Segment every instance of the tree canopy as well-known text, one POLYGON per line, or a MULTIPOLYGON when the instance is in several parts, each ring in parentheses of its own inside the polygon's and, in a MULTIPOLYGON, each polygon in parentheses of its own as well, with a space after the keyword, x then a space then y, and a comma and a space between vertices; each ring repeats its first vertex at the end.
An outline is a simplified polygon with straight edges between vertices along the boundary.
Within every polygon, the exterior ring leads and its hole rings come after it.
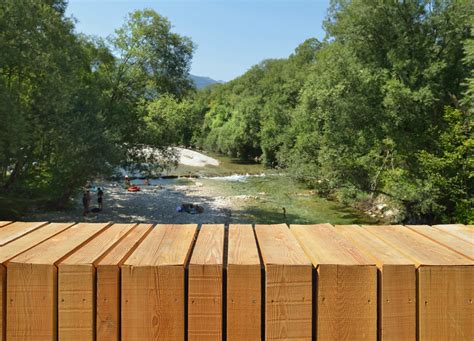
POLYGON ((199 95, 206 98, 204 121, 198 142, 202 147, 244 158, 261 158, 267 165, 289 168, 288 172, 323 194, 350 200, 383 195, 401 208, 400 221, 473 221, 472 116, 472 30, 473 4, 467 1, 428 1, 376 2, 367 0, 347 1, 332 1, 324 26, 327 34, 323 43, 311 39, 300 45, 288 59, 264 61, 239 78, 199 95))
POLYGON ((182 97, 192 89, 189 79, 189 69, 194 47, 190 39, 174 33, 168 20, 151 10, 137 11, 130 14, 126 22, 108 42, 74 33, 74 20, 65 16, 66 1, 57 0, 29 0, 21 1, 7 0, 0 3, 0 120, 2 124, 0 131, 0 196, 7 196, 12 203, 15 196, 41 200, 57 207, 66 206, 69 197, 88 180, 97 176, 109 174, 116 166, 140 155, 134 152, 144 145, 165 149, 171 141, 164 139, 150 139, 148 134, 141 132, 154 127, 150 123, 148 111, 156 108, 150 103, 164 100, 169 96, 182 97))
POLYGON ((281 168, 321 194, 349 203, 382 199, 399 209, 398 222, 474 222, 472 116, 474 109, 474 5, 468 0, 426 0, 406 1, 332 0, 324 25, 326 36, 322 42, 312 38, 302 42, 287 59, 266 59, 229 83, 195 91, 188 76, 195 46, 191 39, 174 33, 169 20, 150 9, 130 13, 125 22, 108 41, 74 33, 74 20, 65 16, 66 0, 5 0, 0 3, 0 121, 0 195, 40 198, 47 192, 46 201, 60 207, 87 179, 109 174, 117 165, 144 161, 143 148, 159 148, 165 153, 170 145, 193 146, 281 168))

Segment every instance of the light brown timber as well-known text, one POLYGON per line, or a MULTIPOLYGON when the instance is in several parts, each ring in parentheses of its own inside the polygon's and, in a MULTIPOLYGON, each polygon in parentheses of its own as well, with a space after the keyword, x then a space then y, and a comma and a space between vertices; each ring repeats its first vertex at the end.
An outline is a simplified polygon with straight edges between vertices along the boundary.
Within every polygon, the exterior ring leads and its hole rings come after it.
POLYGON ((197 225, 158 225, 152 229, 145 238, 121 267, 122 284, 121 299, 122 316, 121 331, 121 340, 185 340, 185 266, 188 259, 197 228, 197 225))
POLYGON ((58 264, 58 337, 61 341, 65 341, 69 340, 74 341, 79 339, 83 341, 95 339, 96 276, 95 263, 111 248, 136 226, 135 224, 114 224, 58 264))
POLYGON ((189 268, 188 313, 188 340, 222 340, 222 312, 223 276, 224 246, 224 225, 203 225, 200 230, 198 236, 190 261, 189 268))
POLYGON ((47 239, 61 232, 71 226, 74 223, 53 223, 45 226, 30 233, 27 238, 20 238, 0 248, 0 340, 2 341, 6 339, 6 320, 5 316, 6 308, 6 263, 12 258, 24 252, 47 239))
POLYGON ((327 224, 317 225, 291 225, 291 230, 296 237, 317 270, 317 308, 316 325, 317 339, 324 340, 336 339, 341 340, 377 340, 377 271, 374 260, 356 248, 351 242, 335 231, 331 225, 327 224))
POLYGON ((120 267, 124 262, 151 230, 152 224, 139 224, 129 233, 96 264, 96 285, 97 289, 96 308, 96 341, 116 341, 120 340, 120 280, 121 276, 120 271, 120 267))
POLYGON ((16 222, 5 226, 0 229, 0 247, 4 246, 9 243, 47 224, 47 222, 16 222))
POLYGON ((14 258, 7 265, 7 340, 55 340, 57 336, 57 269, 56 264, 82 246, 107 227, 110 223, 100 223, 92 224, 82 223, 73 226, 14 258))
POLYGON ((474 330, 472 321, 474 320, 474 304, 472 304, 474 289, 474 264, 470 259, 403 226, 362 226, 368 231, 378 238, 382 239, 387 242, 390 246, 399 250, 412 259, 417 267, 418 286, 417 290, 418 336, 421 340, 469 340, 474 339, 474 330))
POLYGON ((265 340, 295 339, 302 340, 312 340, 312 264, 286 225, 280 225, 256 225, 255 230, 266 272, 265 281, 265 340))
POLYGON ((227 340, 261 340, 261 266, 255 236, 251 225, 229 225, 228 245, 227 280, 227 340))
POLYGON ((363 252, 373 258, 377 265, 379 272, 379 293, 378 297, 379 317, 378 333, 381 340, 416 340, 416 269, 413 261, 402 253, 392 247, 384 241, 373 236, 370 232, 355 225, 337 225, 333 227, 337 232, 353 242, 361 252, 363 252))
POLYGON ((452 224, 450 225, 434 225, 432 226, 433 228, 444 232, 455 236, 456 237, 460 238, 470 243, 474 243, 474 229, 472 226, 459 224, 452 224))

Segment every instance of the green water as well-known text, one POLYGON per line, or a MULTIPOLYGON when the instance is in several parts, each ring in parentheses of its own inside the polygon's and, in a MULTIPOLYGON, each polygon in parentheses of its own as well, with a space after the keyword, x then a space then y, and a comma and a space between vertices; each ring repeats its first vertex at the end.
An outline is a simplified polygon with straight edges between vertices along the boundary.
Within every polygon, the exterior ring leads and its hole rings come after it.
POLYGON ((247 196, 246 200, 237 200, 232 211, 232 221, 242 223, 264 223, 268 224, 285 222, 306 224, 315 223, 350 224, 366 224, 375 223, 376 221, 363 213, 354 209, 343 206, 337 203, 317 196, 290 177, 273 170, 266 169, 260 164, 233 159, 222 155, 211 153, 204 153, 220 161, 219 166, 194 167, 181 165, 170 173, 176 175, 196 175, 200 177, 199 181, 215 195, 228 197, 239 196, 247 196), (231 176, 237 174, 265 174, 265 176, 248 176, 245 181, 229 181, 224 178, 218 179, 214 177, 222 177, 231 176), (284 207, 286 211, 286 217, 283 212, 284 207))
POLYGON ((263 223, 268 224, 285 222, 295 224, 325 223, 340 224, 365 224, 374 223, 374 220, 361 212, 340 205, 336 203, 316 196, 286 175, 269 175, 262 177, 249 177, 244 181, 234 181, 210 179, 200 179, 204 186, 210 186, 217 189, 222 196, 245 196, 247 200, 239 201, 243 207, 232 211, 232 220, 244 223, 263 223), (283 212, 283 207, 286 211, 286 218, 283 212))

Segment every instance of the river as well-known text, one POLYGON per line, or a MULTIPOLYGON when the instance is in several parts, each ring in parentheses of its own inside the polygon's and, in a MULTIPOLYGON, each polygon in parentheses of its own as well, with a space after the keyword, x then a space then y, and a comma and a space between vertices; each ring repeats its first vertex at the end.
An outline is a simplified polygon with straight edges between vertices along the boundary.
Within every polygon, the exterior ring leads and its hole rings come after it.
MULTIPOLYGON (((145 185, 142 179, 131 180, 133 184, 137 184, 142 189, 138 192, 131 193, 126 190, 122 181, 105 180, 94 182, 95 186, 102 187, 104 191, 104 211, 97 213, 91 213, 84 217, 82 211, 80 193, 75 200, 70 210, 62 211, 32 211, 25 218, 32 220, 67 221, 95 221, 177 223, 252 223, 263 224, 286 223, 299 223, 303 224, 316 223, 351 224, 374 223, 372 219, 363 213, 317 196, 287 175, 264 169, 260 164, 244 163, 222 156, 210 154, 220 161, 219 166, 194 167, 181 165, 176 169, 170 170, 164 176, 179 176, 178 178, 152 179, 149 185, 145 185), (203 214, 191 214, 177 210, 184 203, 196 204, 204 208, 203 214)), ((92 207, 95 207, 95 193, 92 192, 92 207)))

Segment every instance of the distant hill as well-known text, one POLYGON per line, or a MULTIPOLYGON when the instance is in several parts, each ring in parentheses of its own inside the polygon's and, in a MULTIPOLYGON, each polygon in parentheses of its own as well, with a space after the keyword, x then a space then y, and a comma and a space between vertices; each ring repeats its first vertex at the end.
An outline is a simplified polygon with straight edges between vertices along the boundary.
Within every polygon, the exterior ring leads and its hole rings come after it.
POLYGON ((221 84, 225 82, 221 81, 217 81, 208 77, 192 75, 190 75, 190 79, 192 80, 195 85, 197 89, 201 89, 214 84, 221 84))

